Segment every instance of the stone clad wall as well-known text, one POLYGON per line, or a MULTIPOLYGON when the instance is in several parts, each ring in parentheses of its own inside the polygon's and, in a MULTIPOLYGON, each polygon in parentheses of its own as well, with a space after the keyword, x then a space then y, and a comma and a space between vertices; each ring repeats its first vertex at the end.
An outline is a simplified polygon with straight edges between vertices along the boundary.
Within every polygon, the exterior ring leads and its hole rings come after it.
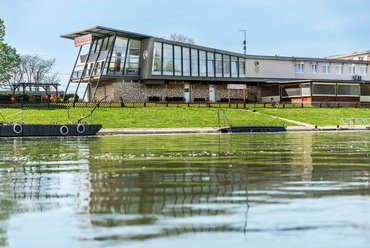
POLYGON ((184 97, 184 84, 174 84, 152 85, 147 85, 139 83, 134 83, 120 82, 113 85, 113 89, 114 101, 120 101, 119 97, 123 97, 122 98, 124 102, 142 102, 149 101, 149 96, 153 96, 160 97, 164 102, 166 97, 184 97))
MULTIPOLYGON (((119 103, 121 96, 124 102, 142 102, 149 101, 149 96, 153 96, 160 97, 162 101, 165 101, 165 97, 184 97, 184 83, 174 83, 158 85, 153 85, 129 82, 125 82, 121 81, 110 82, 106 82, 99 87, 97 91, 97 99, 99 100, 108 94, 110 96, 106 101, 112 100, 119 103)), ((191 101, 194 101, 194 98, 209 98, 209 84, 190 84, 191 90, 191 101)), ((249 101, 261 101, 261 88, 257 86, 247 86, 246 93, 246 98, 249 101)), ((219 101, 223 98, 228 98, 228 90, 226 85, 215 84, 215 89, 216 101, 219 101)), ((243 99, 243 90, 230 90, 231 98, 236 98, 243 99)))

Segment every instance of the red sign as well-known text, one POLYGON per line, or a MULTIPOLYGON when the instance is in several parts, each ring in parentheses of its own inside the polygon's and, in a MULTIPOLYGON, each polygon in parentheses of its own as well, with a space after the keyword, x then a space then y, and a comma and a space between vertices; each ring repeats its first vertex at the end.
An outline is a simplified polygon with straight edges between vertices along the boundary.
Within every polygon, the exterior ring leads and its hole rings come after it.
POLYGON ((227 84, 227 89, 246 89, 246 84, 227 84))
POLYGON ((87 35, 81 36, 74 38, 74 46, 76 47, 88 44, 92 43, 91 42, 91 34, 89 34, 87 35))

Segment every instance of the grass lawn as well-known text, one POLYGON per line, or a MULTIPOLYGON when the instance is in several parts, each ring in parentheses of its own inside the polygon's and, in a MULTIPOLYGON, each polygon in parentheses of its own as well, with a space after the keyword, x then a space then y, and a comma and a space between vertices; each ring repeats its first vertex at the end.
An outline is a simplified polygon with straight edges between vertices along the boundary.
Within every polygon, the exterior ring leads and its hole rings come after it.
MULTIPOLYGON (((216 108, 207 108, 201 107, 197 108, 181 107, 154 107, 152 108, 100 108, 95 110, 93 114, 93 123, 98 123, 102 124, 104 128, 151 128, 174 127, 214 127, 218 111, 216 108)), ((89 113, 89 108, 77 109, 69 109, 69 119, 67 109, 0 109, 0 111, 6 119, 8 115, 23 111, 23 122, 39 124, 45 123, 50 124, 54 122, 63 123, 71 122, 76 123, 79 118, 89 113)), ((225 109, 226 116, 232 126, 249 126, 287 125, 293 124, 280 120, 277 124, 277 119, 264 114, 255 113, 238 109, 225 109)), ((224 115, 222 111, 220 111, 221 126, 229 126, 223 124, 224 115)), ((90 116, 82 121, 90 122, 90 116)), ((19 116, 8 119, 13 120, 21 117, 19 116)))
MULTIPOLYGON (((93 123, 98 123, 102 124, 104 128, 147 128, 182 127, 214 127, 218 112, 217 108, 193 107, 148 107, 144 108, 99 108, 94 111, 93 116, 93 123)), ((362 108, 290 108, 288 109, 279 109, 279 117, 283 117, 289 119, 320 126, 340 124, 340 119, 349 117, 362 118, 370 118, 370 109, 362 108)), ((23 111, 23 122, 39 124, 45 123, 50 124, 54 122, 63 123, 71 122, 75 124, 80 117, 89 114, 90 108, 83 108, 69 109, 69 119, 67 109, 58 109, 46 108, 44 109, 0 109, 0 113, 5 117, 18 112, 23 111)), ((295 124, 280 119, 278 123, 276 116, 277 112, 276 109, 266 108, 258 108, 247 111, 240 109, 224 109, 228 120, 232 126, 259 126, 280 125, 291 126, 295 124)), ((227 126, 229 124, 223 125, 223 112, 220 111, 221 126, 227 126)), ((90 122, 90 116, 82 121, 90 122)), ((21 115, 8 119, 12 121, 21 115)), ((0 115, 0 122, 4 122, 3 121, 0 115)))
MULTIPOLYGON (((350 117, 359 118, 370 118, 370 108, 298 108, 280 109, 279 107, 279 117, 281 117, 306 123, 319 126, 334 125, 339 125, 342 118, 352 118, 350 117)), ((269 109, 264 109, 257 109, 256 108, 257 112, 276 116, 276 109, 269 109)))

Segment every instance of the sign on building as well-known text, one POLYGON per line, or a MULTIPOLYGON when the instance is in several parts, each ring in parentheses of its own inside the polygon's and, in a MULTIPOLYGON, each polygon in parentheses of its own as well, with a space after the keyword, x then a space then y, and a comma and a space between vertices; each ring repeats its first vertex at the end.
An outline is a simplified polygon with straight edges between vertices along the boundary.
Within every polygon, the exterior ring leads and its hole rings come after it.
POLYGON ((246 89, 246 84, 227 84, 227 89, 246 89))
POLYGON ((91 43, 92 38, 91 34, 87 34, 87 35, 76 37, 74 39, 74 46, 76 47, 89 44, 91 43))

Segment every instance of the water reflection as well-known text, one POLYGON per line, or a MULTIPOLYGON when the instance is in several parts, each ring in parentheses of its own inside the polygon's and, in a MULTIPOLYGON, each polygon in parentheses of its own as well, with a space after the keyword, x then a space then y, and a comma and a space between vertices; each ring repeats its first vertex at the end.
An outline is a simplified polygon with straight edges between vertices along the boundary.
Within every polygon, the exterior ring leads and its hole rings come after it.
POLYGON ((154 244, 160 240, 184 242, 184 237, 192 237, 180 246, 199 241, 211 234, 210 244, 217 247, 224 243, 211 241, 225 235, 238 234, 238 246, 247 243, 261 245, 257 241, 260 234, 270 238, 273 245, 283 237, 288 239, 292 232, 297 232, 313 244, 315 240, 307 238, 309 233, 319 235, 325 229, 330 240, 338 239, 338 232, 349 229, 364 240, 370 239, 369 234, 363 234, 370 229, 369 210, 369 154, 370 139, 368 133, 297 133, 275 134, 130 136, 83 137, 43 139, 0 139, 0 183, 2 244, 12 243, 16 237, 25 235, 26 229, 34 225, 31 213, 35 213, 40 223, 61 222, 65 219, 70 220, 54 230, 46 241, 53 242, 52 236, 59 234, 70 242, 80 242, 89 246, 108 246, 136 244, 139 239, 146 245, 154 244), (14 230, 14 221, 21 217, 26 223, 14 230), (53 213, 52 217, 43 219, 45 213, 53 213))

